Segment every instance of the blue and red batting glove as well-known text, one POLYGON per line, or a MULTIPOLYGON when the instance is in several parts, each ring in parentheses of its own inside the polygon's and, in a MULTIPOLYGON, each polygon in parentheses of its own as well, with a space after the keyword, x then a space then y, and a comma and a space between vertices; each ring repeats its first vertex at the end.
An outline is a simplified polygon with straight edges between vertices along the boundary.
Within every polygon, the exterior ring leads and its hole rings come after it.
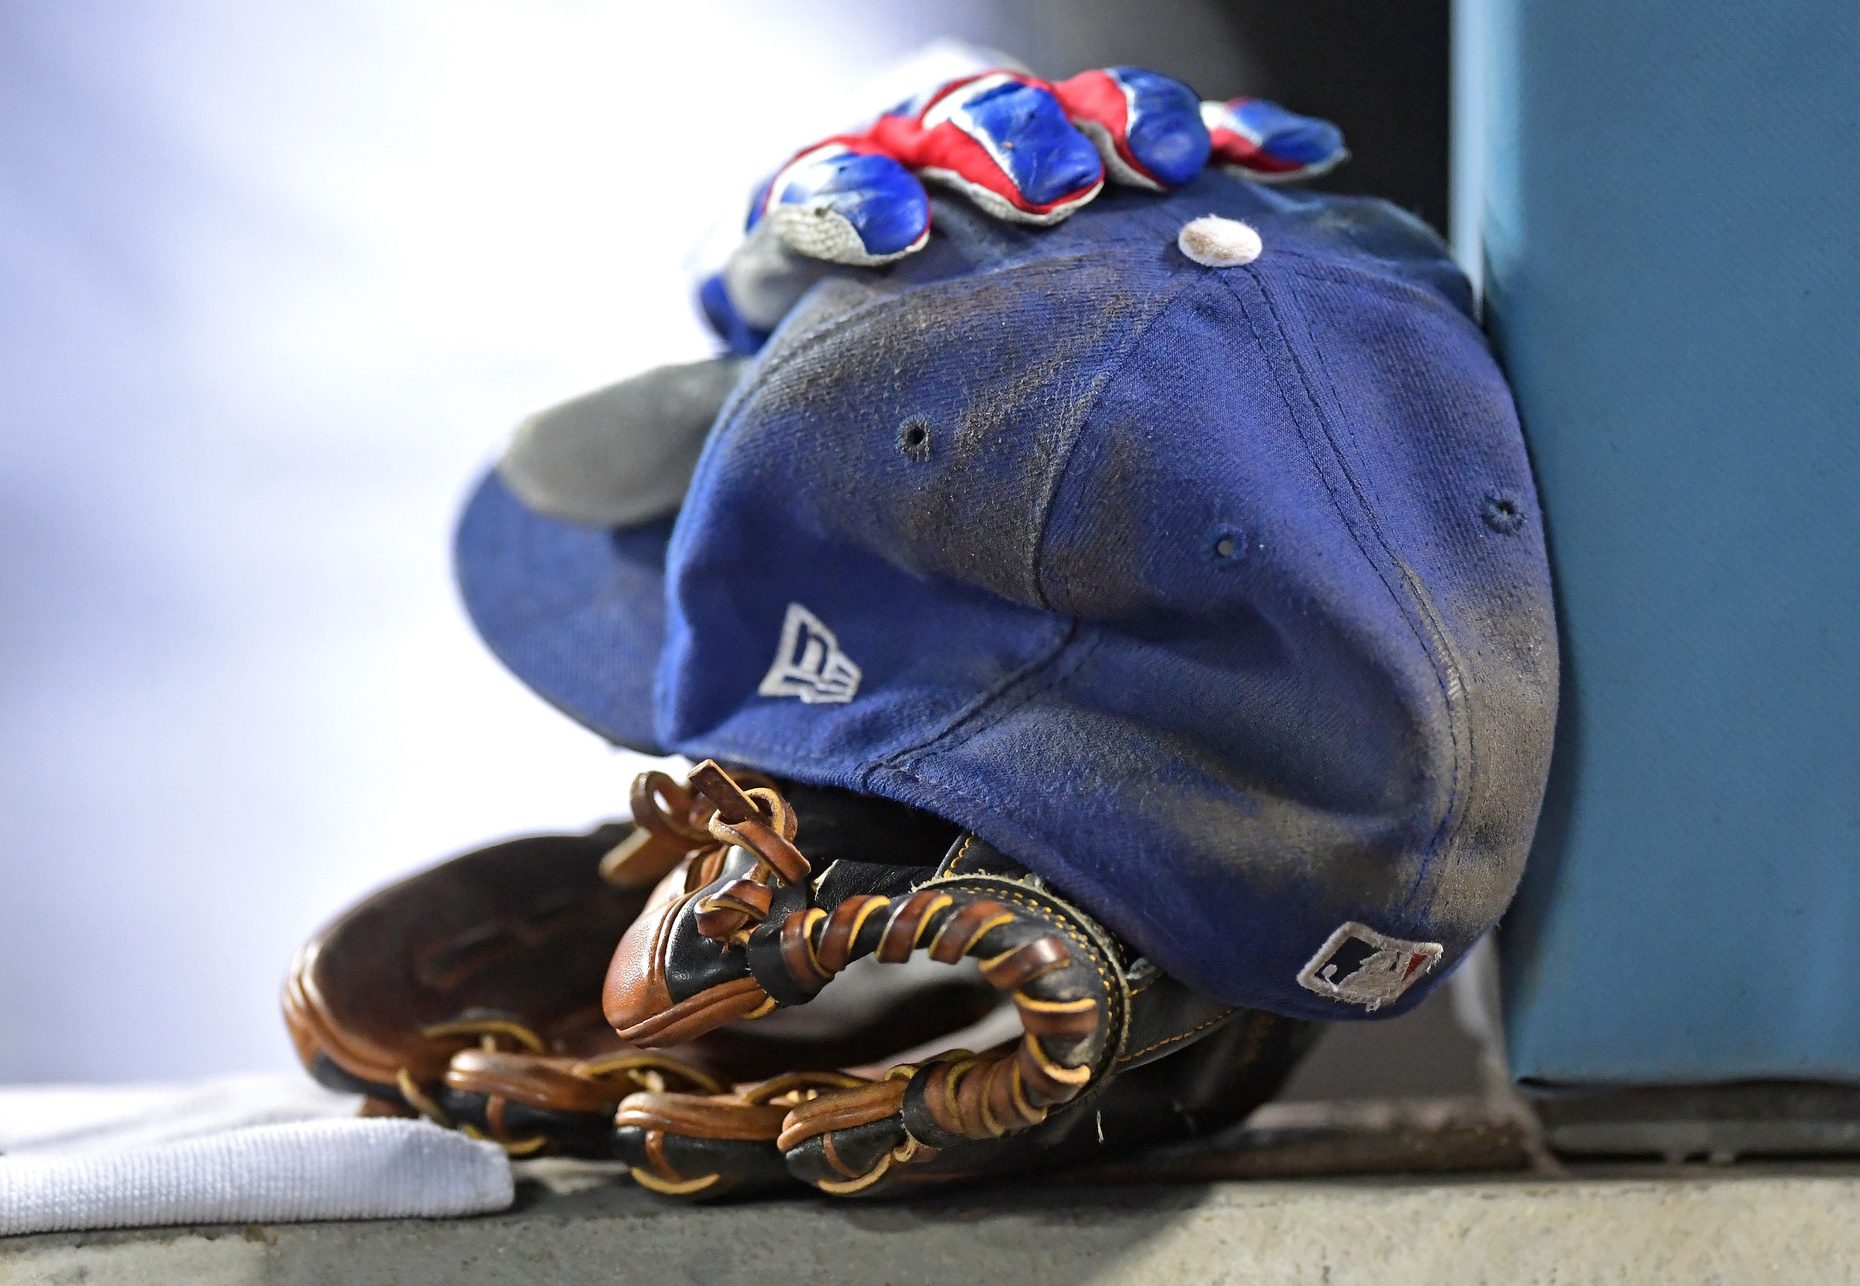
POLYGON ((1096 195, 1107 177, 1162 190, 1193 178, 1205 165, 1211 145, 1195 94, 1179 81, 1136 69, 1114 67, 1053 84, 1016 71, 994 70, 950 82, 884 113, 863 133, 842 135, 802 150, 773 176, 752 204, 749 227, 771 219, 792 247, 812 257, 861 266, 887 262, 922 246, 930 227, 930 202, 919 177, 953 187, 999 218, 1032 223, 1054 223, 1096 195))
POLYGON ((1210 133, 1214 163, 1261 182, 1291 182, 1314 178, 1336 167, 1348 157, 1341 131, 1328 121, 1297 114, 1264 99, 1240 97, 1221 103, 1202 103, 1201 116, 1210 133))
POLYGON ((1107 180, 1164 192, 1193 180, 1211 160, 1263 179, 1309 177, 1343 158, 1341 137, 1334 127, 1254 99, 1206 105, 1182 82, 1136 67, 1091 70, 1057 83, 999 68, 951 81, 883 113, 867 130, 826 139, 797 153, 762 186, 752 202, 744 245, 722 272, 702 285, 699 299, 712 326, 739 352, 754 352, 795 298, 831 264, 870 267, 890 262, 921 248, 931 233, 931 208, 924 181, 955 188, 996 218, 1035 224, 1056 223, 1096 196, 1107 180))

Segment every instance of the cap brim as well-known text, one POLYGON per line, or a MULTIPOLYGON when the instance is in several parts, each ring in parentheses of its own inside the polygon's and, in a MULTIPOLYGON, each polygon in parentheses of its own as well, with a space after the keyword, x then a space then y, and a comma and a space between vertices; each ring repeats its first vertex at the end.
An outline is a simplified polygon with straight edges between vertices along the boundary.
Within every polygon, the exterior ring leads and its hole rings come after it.
POLYGON ((467 612, 489 647, 513 673, 558 709, 611 741, 649 754, 664 754, 654 735, 653 685, 665 631, 665 564, 673 524, 670 518, 626 530, 596 530, 545 517, 523 507, 494 471, 483 480, 462 514, 455 540, 456 575, 467 612))

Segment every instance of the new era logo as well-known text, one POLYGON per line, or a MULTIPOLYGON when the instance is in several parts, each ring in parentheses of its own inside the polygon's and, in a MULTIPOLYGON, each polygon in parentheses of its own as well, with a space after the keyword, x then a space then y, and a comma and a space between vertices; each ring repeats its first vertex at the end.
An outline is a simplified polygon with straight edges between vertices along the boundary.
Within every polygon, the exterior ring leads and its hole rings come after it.
POLYGON ((1440 959, 1443 949, 1440 943, 1412 941, 1390 937, 1352 920, 1334 931, 1297 977, 1301 987, 1340 1002, 1361 1005, 1370 1013, 1399 997, 1440 959))
POLYGON ((758 687, 758 694, 771 697, 794 697, 808 704, 849 702, 855 696, 862 677, 860 668, 841 651, 836 636, 812 613, 799 604, 789 604, 775 660, 758 687))

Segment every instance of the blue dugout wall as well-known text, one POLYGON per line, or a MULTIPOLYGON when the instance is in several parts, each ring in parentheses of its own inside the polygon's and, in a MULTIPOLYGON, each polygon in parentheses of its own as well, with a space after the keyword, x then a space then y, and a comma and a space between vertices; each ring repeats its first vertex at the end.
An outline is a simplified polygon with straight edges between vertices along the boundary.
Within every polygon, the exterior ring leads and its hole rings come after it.
POLYGON ((1860 1081, 1860 4, 1852 0, 1644 0, 1461 0, 1456 13, 1455 236, 1485 288, 1488 325, 1515 386, 1542 492, 1559 594, 1566 684, 1550 798, 1524 891, 1500 938, 1509 1054, 1520 1080, 1562 1086, 1798 1079, 1860 1081))

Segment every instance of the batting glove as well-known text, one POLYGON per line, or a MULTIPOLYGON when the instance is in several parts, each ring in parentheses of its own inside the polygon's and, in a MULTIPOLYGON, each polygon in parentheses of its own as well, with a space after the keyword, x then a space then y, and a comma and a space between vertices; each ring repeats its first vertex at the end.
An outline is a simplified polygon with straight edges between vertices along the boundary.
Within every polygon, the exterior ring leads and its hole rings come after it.
POLYGON ((1095 197, 1107 181, 1164 192, 1190 181, 1211 161, 1265 181, 1308 178, 1344 159, 1341 136, 1335 127, 1253 98, 1203 104, 1185 84, 1152 71, 1116 66, 1049 83, 1017 70, 997 69, 950 81, 881 115, 866 131, 830 137, 797 153, 762 186, 751 203, 745 240, 723 269, 700 287, 700 300, 713 327, 740 353, 754 352, 800 294, 833 265, 873 267, 921 250, 931 232, 931 208, 924 180, 955 188, 994 217, 1033 224, 1055 224, 1095 197))

